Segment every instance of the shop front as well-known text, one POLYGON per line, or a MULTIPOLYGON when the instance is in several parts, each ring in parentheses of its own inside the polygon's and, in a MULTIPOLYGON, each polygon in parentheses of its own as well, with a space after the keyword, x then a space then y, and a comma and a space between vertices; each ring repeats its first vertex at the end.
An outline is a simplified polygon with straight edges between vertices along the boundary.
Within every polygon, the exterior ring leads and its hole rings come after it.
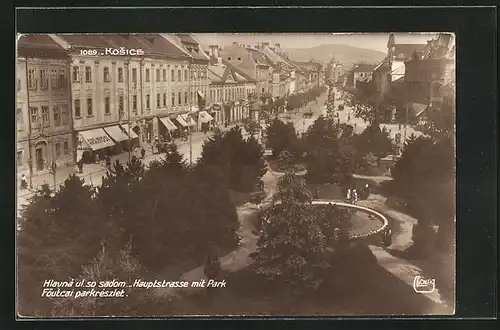
POLYGON ((214 125, 222 125, 224 122, 222 107, 220 104, 213 104, 210 110, 210 114, 214 119, 214 125))
POLYGON ((128 135, 117 125, 114 126, 104 127, 104 131, 115 141, 114 153, 122 153, 120 152, 132 150, 132 142, 128 135))
POLYGON ((207 132, 210 130, 214 119, 207 111, 203 110, 198 113, 198 125, 200 130, 206 133, 207 132))
POLYGON ((95 161, 99 154, 99 156, 113 153, 113 148, 115 147, 115 143, 113 141, 102 128, 97 128, 99 129, 94 129, 85 131, 81 131, 78 133, 77 152, 77 162, 82 161, 86 163, 96 162, 95 161))
POLYGON ((172 122, 168 116, 164 116, 166 117, 160 117, 158 118, 162 125, 160 125, 159 130, 159 137, 161 141, 170 141, 174 138, 178 136, 178 132, 179 130, 177 126, 172 122))
POLYGON ((133 124, 123 123, 125 124, 120 124, 120 127, 122 131, 123 132, 130 138, 129 140, 132 147, 133 148, 137 147, 141 145, 139 137, 140 129, 138 125, 137 124, 133 124))

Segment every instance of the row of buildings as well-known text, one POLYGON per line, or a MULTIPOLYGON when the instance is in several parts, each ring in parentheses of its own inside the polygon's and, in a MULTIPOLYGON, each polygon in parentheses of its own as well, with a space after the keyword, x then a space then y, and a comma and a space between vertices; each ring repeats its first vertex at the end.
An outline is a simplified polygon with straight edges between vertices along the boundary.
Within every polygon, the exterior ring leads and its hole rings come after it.
POLYGON ((150 144, 155 140, 174 136, 215 125, 229 124, 250 116, 258 119, 261 104, 322 84, 322 68, 315 63, 295 63, 282 53, 279 44, 271 48, 267 42, 254 46, 235 44, 222 48, 216 45, 205 47, 192 34, 141 34, 57 35, 53 34, 23 35, 18 38, 16 116, 17 124, 17 165, 19 171, 29 171, 33 174, 46 172, 54 162, 58 166, 68 166, 88 155, 115 153, 130 147, 130 142, 136 145, 150 144))
POLYGON ((442 33, 425 44, 398 44, 393 34, 389 36, 386 57, 377 65, 360 64, 353 67, 349 72, 347 85, 353 88, 363 88, 370 93, 370 97, 387 115, 384 121, 391 121, 395 119, 405 120, 425 121, 429 117, 437 114, 441 117, 450 118, 454 116, 455 106, 455 42, 454 35, 447 33, 442 33))

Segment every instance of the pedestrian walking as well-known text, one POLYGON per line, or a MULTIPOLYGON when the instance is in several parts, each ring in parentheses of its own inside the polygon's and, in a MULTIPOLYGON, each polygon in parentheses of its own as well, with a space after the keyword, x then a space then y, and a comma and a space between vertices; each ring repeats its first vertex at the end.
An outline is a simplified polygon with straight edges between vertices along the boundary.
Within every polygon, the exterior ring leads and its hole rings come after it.
POLYGON ((25 174, 22 174, 20 182, 20 189, 26 189, 28 188, 28 184, 27 179, 25 174))
POLYGON ((111 167, 111 160, 108 154, 107 156, 106 154, 105 159, 106 167, 109 167, 107 168, 111 167))
POLYGON ((389 228, 385 231, 383 239, 383 243, 384 247, 389 247, 392 243, 392 230, 389 228))
POLYGON ((145 154, 146 152, 144 148, 141 148, 141 158, 144 159, 145 158, 145 154))
POLYGON ((351 190, 352 189, 348 188, 346 196, 347 201, 350 201, 351 199, 351 190))
POLYGON ((99 163, 100 159, 99 153, 95 153, 95 162, 96 164, 99 163))
POLYGON ((399 131, 401 130, 401 125, 400 123, 398 127, 399 131))
POLYGON ((78 168, 80 174, 83 173, 83 159, 80 159, 77 164, 78 168))
POLYGON ((352 197, 353 203, 356 203, 358 199, 358 195, 356 189, 353 189, 352 193, 352 197))

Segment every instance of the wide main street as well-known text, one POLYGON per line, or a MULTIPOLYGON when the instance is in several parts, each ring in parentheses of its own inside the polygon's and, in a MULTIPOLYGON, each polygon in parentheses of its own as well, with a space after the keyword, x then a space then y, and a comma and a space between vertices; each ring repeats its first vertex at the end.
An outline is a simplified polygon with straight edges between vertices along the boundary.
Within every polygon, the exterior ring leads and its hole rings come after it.
MULTIPOLYGON (((83 173, 78 173, 76 167, 61 167, 56 170, 55 181, 56 187, 62 185, 69 175, 74 174, 85 180, 86 184, 94 186, 100 186, 103 178, 106 174, 106 167, 104 161, 93 164, 85 164, 83 167, 83 173)), ((184 156, 184 158, 188 163, 191 159, 194 164, 201 155, 204 142, 212 136, 212 133, 205 134, 201 132, 192 133, 191 141, 176 141, 179 153, 184 156)), ((292 121, 298 133, 304 132, 314 121, 319 115, 323 114, 324 104, 327 98, 327 94, 325 93, 317 99, 317 102, 311 102, 308 107, 315 115, 311 118, 302 118, 301 114, 292 115, 292 121)), ((49 173, 32 177, 33 191, 45 184, 48 184, 50 188, 54 188, 54 176, 49 173)), ((26 190, 17 190, 17 208, 26 203, 29 198, 34 192, 26 188, 26 190)), ((144 161, 146 165, 154 160, 158 160, 165 157, 165 153, 157 154, 153 154, 150 147, 145 147, 146 154, 144 161)), ((129 160, 129 153, 126 152, 110 157, 113 164, 117 159, 123 164, 129 160)), ((236 126, 234 125, 224 129, 226 130, 236 126)), ((19 187, 19 178, 16 186, 19 187)))

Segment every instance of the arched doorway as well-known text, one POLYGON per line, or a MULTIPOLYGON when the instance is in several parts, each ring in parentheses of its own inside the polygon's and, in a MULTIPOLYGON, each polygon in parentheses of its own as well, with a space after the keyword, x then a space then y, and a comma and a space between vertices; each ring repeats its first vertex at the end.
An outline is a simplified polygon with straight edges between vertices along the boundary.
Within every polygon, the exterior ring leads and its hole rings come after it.
POLYGON ((35 146, 35 167, 37 171, 41 171, 44 169, 47 162, 47 143, 44 141, 40 141, 42 142, 38 142, 35 146))

